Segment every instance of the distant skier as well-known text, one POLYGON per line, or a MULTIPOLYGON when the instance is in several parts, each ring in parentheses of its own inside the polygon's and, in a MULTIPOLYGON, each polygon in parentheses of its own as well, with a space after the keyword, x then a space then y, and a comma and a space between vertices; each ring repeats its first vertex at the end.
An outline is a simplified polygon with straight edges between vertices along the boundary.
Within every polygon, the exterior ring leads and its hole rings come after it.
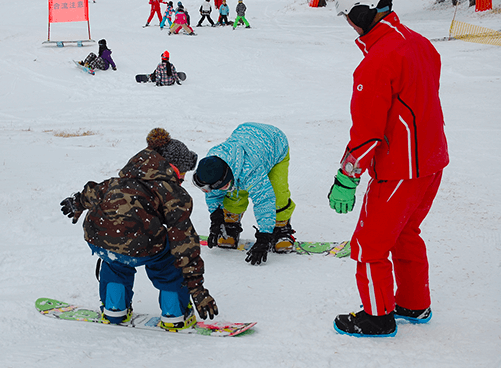
POLYGON ((237 26, 240 21, 243 21, 246 27, 247 28, 251 28, 248 22, 245 17, 246 11, 246 6, 243 2, 243 0, 238 0, 238 5, 237 3, 236 10, 237 16, 234 22, 233 26, 233 30, 235 30, 237 26))
POLYGON ((176 69, 173 64, 170 63, 169 58, 170 60, 170 55, 168 51, 164 51, 161 56, 161 61, 158 65, 154 72, 150 76, 150 80, 156 83, 157 86, 169 86, 175 84, 182 85, 176 71, 176 69))
POLYGON ((187 24, 190 25, 191 25, 190 18, 190 16, 187 9, 184 6, 181 1, 178 1, 177 6, 175 13, 176 16, 180 10, 182 10, 186 16, 187 20, 187 24))
POLYGON ((165 25, 165 22, 168 21, 169 27, 169 29, 172 24, 172 22, 171 18, 174 13, 173 2, 171 1, 169 1, 161 23, 160 24, 160 29, 163 29, 165 25))
POLYGON ((216 26, 215 25, 210 15, 212 11, 212 6, 211 8, 210 0, 204 0, 199 10, 201 17, 197 25, 197 27, 201 27, 204 20, 206 18, 212 26, 216 26))
POLYGON ((223 25, 221 26, 229 25, 230 23, 228 19, 229 11, 229 7, 226 2, 226 0, 223 0, 222 3, 219 8, 219 13, 218 24, 223 25))
POLYGON ((150 15, 144 27, 148 27, 151 21, 155 14, 158 16, 159 22, 160 23, 162 22, 162 18, 161 11, 160 3, 164 3, 166 4, 167 3, 161 0, 150 0, 149 3, 151 6, 150 15))
POLYGON ((169 35, 173 33, 176 34, 182 29, 189 35, 195 35, 194 31, 193 30, 188 23, 188 19, 186 13, 184 12, 184 8, 181 4, 177 10, 176 17, 175 15, 175 20, 172 25, 169 32, 169 35))
POLYGON ((112 70, 116 71, 117 69, 116 65, 114 61, 111 56, 112 52, 107 46, 107 43, 105 39, 98 40, 99 50, 97 55, 91 52, 84 61, 79 61, 78 63, 89 68, 93 70, 97 69, 102 70, 107 70, 111 66, 112 70))
POLYGON ((99 292, 101 302, 102 322, 116 324, 130 320, 132 313, 132 304, 134 277, 137 267, 145 266, 147 275, 159 292, 161 315, 160 327, 172 331, 190 328, 197 322, 190 299, 190 295, 201 318, 212 318, 219 313, 215 301, 204 286, 204 263, 200 255, 199 237, 191 222, 192 199, 187 191, 181 186, 186 172, 195 169, 198 156, 181 142, 172 138, 164 129, 155 128, 146 137, 147 147, 132 157, 117 176, 99 183, 87 182, 82 191, 61 201, 61 211, 76 223, 84 211, 88 210, 84 223, 84 236, 93 254, 97 254, 103 261, 100 269, 99 292))
POLYGON ((450 163, 444 127, 444 120, 439 94, 441 67, 440 55, 429 40, 402 24, 392 9, 392 1, 338 0, 335 4, 338 15, 343 15, 360 36, 355 42, 365 56, 353 74, 354 85, 351 101, 352 124, 348 143, 333 185, 328 195, 330 207, 339 213, 347 213, 353 210, 356 190, 362 175, 367 169, 371 177, 364 198, 358 222, 351 240, 351 258, 357 262, 356 279, 363 309, 356 313, 337 315, 333 324, 337 332, 360 337, 393 336, 398 332, 395 318, 402 318, 414 323, 426 323, 432 316, 426 244, 420 235, 420 226, 429 212, 440 185, 443 169, 450 163))
POLYGON ((281 130, 271 125, 254 123, 245 123, 238 126, 226 141, 210 149, 206 157, 201 160, 193 176, 193 183, 205 193, 211 221, 208 247, 236 248, 242 228, 241 219, 251 199, 254 206, 254 213, 259 228, 256 232, 256 242, 248 252, 245 260, 253 265, 267 261, 267 254, 270 250, 281 254, 291 251, 295 240, 293 236, 294 231, 291 226, 290 220, 296 204, 291 200, 288 182, 288 174, 290 157, 288 139, 281 130))

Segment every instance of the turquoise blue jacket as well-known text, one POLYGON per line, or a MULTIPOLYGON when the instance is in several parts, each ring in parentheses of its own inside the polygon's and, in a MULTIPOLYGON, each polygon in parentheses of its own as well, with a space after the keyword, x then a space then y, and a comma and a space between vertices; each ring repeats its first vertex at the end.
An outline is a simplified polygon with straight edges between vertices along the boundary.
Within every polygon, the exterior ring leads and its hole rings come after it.
POLYGON ((220 14, 223 15, 229 15, 229 6, 227 5, 222 4, 219 9, 220 14))
MULTIPOLYGON (((289 147, 287 138, 281 130, 271 125, 255 123, 245 123, 238 126, 226 141, 210 149, 207 156, 218 156, 230 166, 235 180, 233 189, 247 191, 254 207, 254 213, 260 232, 272 233, 276 222, 276 204, 274 191, 268 176, 271 169, 286 157, 289 147)), ((211 213, 219 207, 223 208, 223 200, 228 191, 215 190, 206 194, 206 202, 211 213)))

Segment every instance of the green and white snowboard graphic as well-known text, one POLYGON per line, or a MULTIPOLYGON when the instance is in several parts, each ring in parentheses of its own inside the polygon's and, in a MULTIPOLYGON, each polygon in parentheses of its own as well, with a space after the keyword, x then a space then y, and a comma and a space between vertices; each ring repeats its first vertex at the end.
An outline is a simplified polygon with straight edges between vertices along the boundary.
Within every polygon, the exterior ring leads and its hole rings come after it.
MULTIPOLYGON (((350 241, 336 242, 319 242, 295 241, 294 247, 290 253, 311 255, 312 254, 320 254, 328 256, 333 256, 337 258, 348 257, 351 253, 350 241)), ((250 249, 255 242, 255 240, 247 239, 240 239, 237 249, 242 251, 250 249)), ((203 246, 207 246, 207 236, 200 236, 200 244, 203 246)))

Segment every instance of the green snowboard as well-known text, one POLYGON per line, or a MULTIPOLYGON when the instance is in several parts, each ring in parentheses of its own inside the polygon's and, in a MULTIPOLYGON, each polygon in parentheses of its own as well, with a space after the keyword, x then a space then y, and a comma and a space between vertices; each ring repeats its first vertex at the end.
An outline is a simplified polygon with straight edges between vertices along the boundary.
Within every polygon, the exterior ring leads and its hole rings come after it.
MULTIPOLYGON (((346 257, 350 255, 351 253, 350 241, 336 242, 317 242, 295 241, 294 247, 290 253, 311 255, 312 254, 321 254, 338 258, 346 257)), ((242 251, 250 249, 255 242, 255 240, 245 239, 240 239, 237 249, 242 251)), ((203 246, 207 246, 207 236, 200 236, 200 244, 203 246)))

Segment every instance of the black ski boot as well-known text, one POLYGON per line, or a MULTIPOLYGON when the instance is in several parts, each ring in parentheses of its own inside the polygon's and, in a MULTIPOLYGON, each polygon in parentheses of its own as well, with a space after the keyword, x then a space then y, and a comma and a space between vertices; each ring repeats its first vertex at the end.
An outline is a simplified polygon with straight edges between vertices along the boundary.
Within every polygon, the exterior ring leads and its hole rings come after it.
POLYGON ((420 310, 413 310, 404 308, 397 305, 395 307, 395 319, 404 319, 412 323, 419 324, 426 323, 430 321, 432 317, 432 312, 430 307, 420 310))
POLYGON ((397 329, 393 311, 386 315, 380 316, 373 316, 368 314, 363 310, 355 314, 356 313, 352 313, 344 315, 338 315, 335 319, 334 324, 334 328, 338 333, 358 337, 392 337, 396 335, 397 329))

